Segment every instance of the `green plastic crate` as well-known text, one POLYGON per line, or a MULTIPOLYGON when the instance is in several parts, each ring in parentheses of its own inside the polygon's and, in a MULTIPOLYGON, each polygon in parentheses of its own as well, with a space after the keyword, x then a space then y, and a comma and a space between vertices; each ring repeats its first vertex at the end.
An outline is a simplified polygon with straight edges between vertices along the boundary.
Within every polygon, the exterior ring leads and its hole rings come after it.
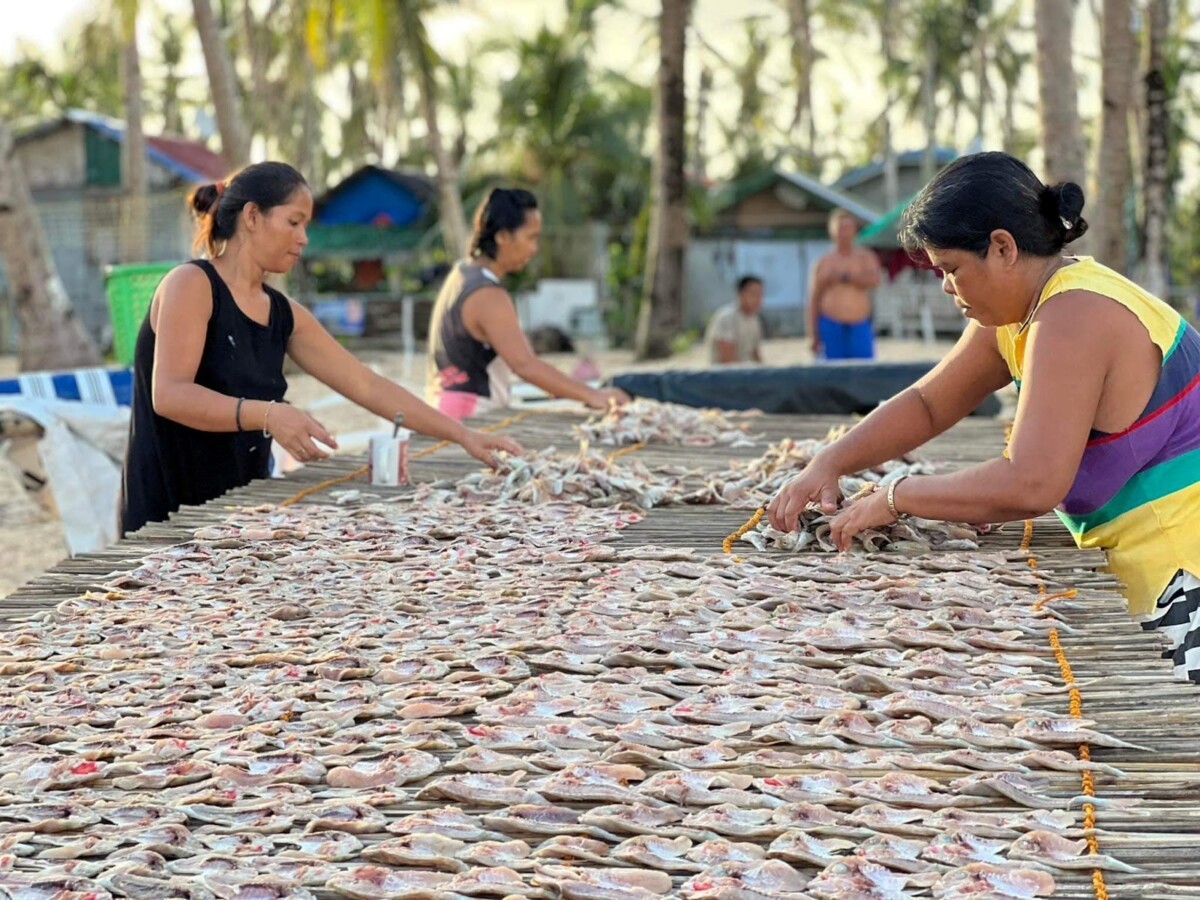
POLYGON ((105 287, 113 333, 114 355, 120 364, 128 366, 133 363, 137 335, 148 310, 159 282, 179 262, 161 262, 155 263, 115 265, 108 267, 105 274, 105 287))

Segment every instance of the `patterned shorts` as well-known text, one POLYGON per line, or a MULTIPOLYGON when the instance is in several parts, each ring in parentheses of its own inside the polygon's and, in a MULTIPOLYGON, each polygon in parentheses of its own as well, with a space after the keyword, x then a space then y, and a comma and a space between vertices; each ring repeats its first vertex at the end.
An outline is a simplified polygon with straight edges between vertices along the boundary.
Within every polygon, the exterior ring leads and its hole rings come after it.
POLYGON ((1181 570, 1176 575, 1157 601, 1155 610, 1139 619, 1144 630, 1158 630, 1167 641, 1169 648, 1163 654, 1164 658, 1173 660, 1175 674, 1178 679, 1200 684, 1200 578, 1181 570))

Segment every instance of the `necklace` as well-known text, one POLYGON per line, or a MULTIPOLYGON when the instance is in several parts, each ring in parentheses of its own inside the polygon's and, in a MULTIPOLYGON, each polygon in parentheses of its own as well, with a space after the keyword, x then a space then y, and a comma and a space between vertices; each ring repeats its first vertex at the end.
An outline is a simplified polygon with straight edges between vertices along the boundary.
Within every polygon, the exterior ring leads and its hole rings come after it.
POLYGON ((1022 334, 1030 324, 1040 304, 1041 293, 1052 276, 1064 263, 1064 257, 1059 257, 1051 262, 1044 273, 1035 291, 1027 313, 1019 325, 1017 331, 1017 335, 1022 334))

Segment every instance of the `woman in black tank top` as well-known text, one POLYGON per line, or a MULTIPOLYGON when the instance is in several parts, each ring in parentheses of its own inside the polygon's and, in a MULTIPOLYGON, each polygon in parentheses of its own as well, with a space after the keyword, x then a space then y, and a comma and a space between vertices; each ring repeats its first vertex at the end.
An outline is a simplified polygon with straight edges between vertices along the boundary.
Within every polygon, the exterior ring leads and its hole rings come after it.
POLYGON ((199 187, 189 199, 198 219, 198 242, 210 257, 176 267, 161 281, 136 343, 131 425, 124 475, 122 532, 135 531, 150 522, 164 521, 183 504, 201 504, 268 474, 271 437, 298 460, 311 461, 328 455, 318 444, 336 449, 336 441, 313 417, 284 403, 287 384, 282 372, 285 354, 313 376, 356 403, 389 420, 402 413, 407 428, 459 444, 476 458, 491 463, 493 451, 522 452, 511 440, 468 430, 360 363, 322 328, 311 313, 263 282, 268 274, 289 272, 307 242, 305 228, 312 215, 312 194, 300 173, 284 163, 270 162, 248 166, 227 182, 199 187))

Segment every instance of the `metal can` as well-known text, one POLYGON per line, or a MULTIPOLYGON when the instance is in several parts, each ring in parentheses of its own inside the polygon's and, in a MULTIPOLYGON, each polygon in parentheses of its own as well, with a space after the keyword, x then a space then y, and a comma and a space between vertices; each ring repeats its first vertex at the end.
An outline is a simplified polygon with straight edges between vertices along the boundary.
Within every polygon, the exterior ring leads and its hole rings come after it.
POLYGON ((396 415, 392 434, 376 434, 369 437, 369 456, 370 480, 372 485, 387 486, 398 486, 407 484, 409 479, 408 471, 410 431, 399 426, 403 416, 396 415))

